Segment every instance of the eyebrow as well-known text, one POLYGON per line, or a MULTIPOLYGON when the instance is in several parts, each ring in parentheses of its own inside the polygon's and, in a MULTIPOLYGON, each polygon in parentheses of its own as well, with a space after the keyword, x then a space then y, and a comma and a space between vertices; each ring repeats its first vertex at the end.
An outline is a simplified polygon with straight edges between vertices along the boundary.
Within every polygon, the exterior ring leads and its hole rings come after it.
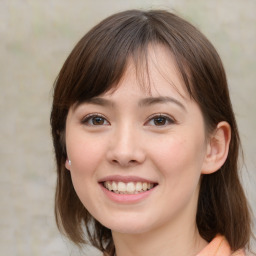
POLYGON ((175 103, 173 104, 175 104, 181 108, 186 111, 186 109, 184 105, 179 101, 176 99, 172 97, 164 96, 160 96, 158 97, 150 97, 143 99, 139 101, 139 106, 148 106, 156 104, 175 103))
POLYGON ((84 103, 92 104, 96 105, 105 106, 109 106, 109 107, 114 105, 114 103, 109 100, 99 97, 94 97, 92 98, 91 98, 85 101, 84 103))
MULTIPOLYGON (((172 97, 164 96, 161 96, 157 97, 150 97, 142 99, 138 102, 139 107, 150 106, 150 105, 159 104, 173 103, 175 104, 181 108, 186 111, 186 109, 184 105, 179 101, 176 99, 172 97)), ((83 103, 98 105, 105 107, 113 107, 115 104, 111 101, 110 100, 99 97, 94 97, 92 98, 87 100, 83 103)))

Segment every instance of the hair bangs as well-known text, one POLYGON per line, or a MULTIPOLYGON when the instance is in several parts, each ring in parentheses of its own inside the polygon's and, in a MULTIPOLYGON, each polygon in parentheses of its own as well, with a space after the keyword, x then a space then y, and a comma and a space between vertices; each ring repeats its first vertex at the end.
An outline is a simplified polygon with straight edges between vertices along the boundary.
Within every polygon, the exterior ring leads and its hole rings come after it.
POLYGON ((113 19, 113 17, 105 20, 86 34, 78 43, 70 55, 68 61, 70 68, 68 72, 72 77, 66 80, 66 85, 69 81, 70 85, 66 86, 70 90, 68 102, 68 107, 75 103, 79 104, 93 97, 95 97, 117 87, 118 83, 124 74, 130 61, 134 62, 138 77, 144 77, 145 71, 141 72, 147 65, 147 51, 149 43, 155 41, 155 37, 148 23, 141 17, 126 19, 113 19), (104 23, 104 29, 101 28, 104 23))

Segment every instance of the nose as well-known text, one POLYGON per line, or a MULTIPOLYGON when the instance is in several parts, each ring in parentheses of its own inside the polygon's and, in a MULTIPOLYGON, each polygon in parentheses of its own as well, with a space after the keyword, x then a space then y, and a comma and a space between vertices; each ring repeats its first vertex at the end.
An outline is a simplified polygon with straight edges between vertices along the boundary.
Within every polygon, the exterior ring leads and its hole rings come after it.
POLYGON ((134 127, 127 125, 122 125, 124 126, 117 129, 113 133, 111 137, 107 154, 107 160, 113 164, 125 167, 135 166, 144 162, 146 157, 145 151, 143 149, 143 143, 140 135, 138 131, 134 127))

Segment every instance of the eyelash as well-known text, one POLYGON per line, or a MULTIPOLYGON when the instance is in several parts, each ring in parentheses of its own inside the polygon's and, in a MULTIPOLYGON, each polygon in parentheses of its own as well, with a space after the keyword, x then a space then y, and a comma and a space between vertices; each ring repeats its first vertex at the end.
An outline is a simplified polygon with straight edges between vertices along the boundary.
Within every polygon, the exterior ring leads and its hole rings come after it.
MULTIPOLYGON (((110 125, 110 123, 104 116, 100 114, 94 113, 95 114, 90 114, 84 117, 82 121, 82 125, 83 124, 90 126, 99 126, 110 125), (94 124, 90 122, 93 122, 93 118, 100 118, 103 123, 104 124, 94 124), (105 123, 106 121, 107 123, 107 124, 105 123)), ((146 125, 153 121, 153 122, 155 123, 150 125, 152 126, 159 126, 164 127, 168 125, 174 124, 175 122, 175 120, 167 115, 161 114, 153 114, 155 115, 151 115, 145 123, 146 125), (163 119, 164 123, 163 125, 157 125, 155 122, 158 119, 163 119), (168 122, 167 124, 165 123, 168 122)))
POLYGON ((153 126, 159 126, 164 127, 168 125, 174 124, 175 122, 175 120, 167 115, 163 114, 153 114, 155 115, 151 115, 146 122, 146 124, 152 121, 155 123, 153 124, 151 125, 153 126), (156 125, 155 122, 157 119, 161 119, 160 118, 164 119, 165 123, 163 125, 156 125), (166 123, 167 121, 168 123, 167 125, 166 123))
POLYGON ((88 123, 94 120, 92 119, 94 118, 101 118, 103 121, 104 123, 106 120, 107 124, 100 124, 99 126, 104 125, 110 125, 110 124, 104 116, 100 114, 96 114, 96 113, 94 114, 90 114, 84 117, 82 121, 82 125, 83 124, 90 126, 98 126, 98 125, 92 123, 88 123))

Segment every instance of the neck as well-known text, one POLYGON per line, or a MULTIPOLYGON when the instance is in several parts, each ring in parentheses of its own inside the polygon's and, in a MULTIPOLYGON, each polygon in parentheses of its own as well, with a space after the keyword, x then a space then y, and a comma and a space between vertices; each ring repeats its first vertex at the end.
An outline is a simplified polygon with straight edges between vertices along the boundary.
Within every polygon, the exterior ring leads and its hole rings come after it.
POLYGON ((139 234, 124 234, 120 233, 112 232, 116 250, 116 256, 139 256, 143 255, 152 256, 158 255, 159 256, 194 256, 198 254, 207 244, 205 240, 201 238, 195 223, 189 226, 181 225, 184 227, 177 229, 172 227, 172 232, 170 232, 170 228, 166 226, 160 229, 152 231, 147 233, 139 234))

